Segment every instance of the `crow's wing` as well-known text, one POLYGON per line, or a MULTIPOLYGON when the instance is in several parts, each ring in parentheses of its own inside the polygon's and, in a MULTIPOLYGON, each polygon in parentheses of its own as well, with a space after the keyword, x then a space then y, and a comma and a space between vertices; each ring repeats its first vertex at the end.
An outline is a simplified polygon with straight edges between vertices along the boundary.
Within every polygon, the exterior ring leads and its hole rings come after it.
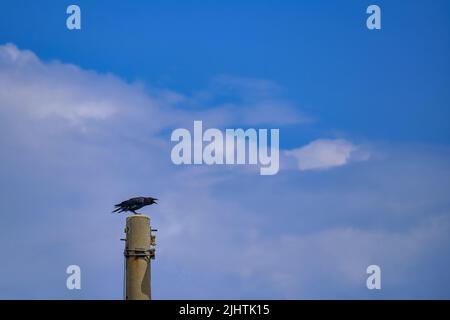
POLYGON ((126 201, 125 201, 127 205, 138 205, 144 203, 145 199, 144 197, 134 197, 136 198, 132 198, 126 201))
POLYGON ((115 205, 117 207, 128 207, 136 203, 140 203, 139 202, 140 197, 136 197, 138 198, 132 198, 115 205))
POLYGON ((115 204, 115 207, 119 207, 126 206, 126 204, 128 200, 126 201, 124 201, 118 204, 115 204))

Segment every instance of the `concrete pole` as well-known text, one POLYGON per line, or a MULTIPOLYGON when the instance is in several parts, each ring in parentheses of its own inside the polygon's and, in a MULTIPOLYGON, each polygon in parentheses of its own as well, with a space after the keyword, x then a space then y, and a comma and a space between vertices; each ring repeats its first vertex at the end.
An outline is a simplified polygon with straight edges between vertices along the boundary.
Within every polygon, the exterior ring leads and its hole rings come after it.
POLYGON ((154 236, 151 235, 150 219, 147 215, 138 214, 127 217, 125 231, 126 235, 125 252, 124 250, 125 260, 125 300, 151 300, 151 282, 150 259, 154 258, 154 249, 150 247, 154 244, 154 236))

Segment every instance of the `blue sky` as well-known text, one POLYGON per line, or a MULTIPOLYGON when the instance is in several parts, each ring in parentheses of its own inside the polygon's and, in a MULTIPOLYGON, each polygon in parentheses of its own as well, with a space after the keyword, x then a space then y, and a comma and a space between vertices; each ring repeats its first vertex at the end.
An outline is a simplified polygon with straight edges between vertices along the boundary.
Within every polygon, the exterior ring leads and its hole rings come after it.
POLYGON ((14 211, 5 206, 1 224, 8 227, 0 236, 11 256, 0 265, 0 298, 122 298, 122 244, 123 217, 109 215, 111 205, 134 194, 152 194, 161 199, 158 207, 147 209, 159 231, 157 258, 153 269, 155 298, 449 298, 450 196, 450 131, 448 126, 450 95, 450 4, 446 1, 376 1, 382 11, 382 30, 370 31, 365 26, 368 1, 214 1, 133 1, 76 1, 82 11, 82 30, 70 32, 65 26, 67 1, 2 1, 0 13, 0 143, 2 160, 0 190, 2 203, 16 203, 14 211), (270 178, 238 167, 174 166, 170 160, 170 132, 177 127, 190 127, 196 118, 211 127, 224 128, 243 127, 280 128, 281 171, 270 178), (76 292, 65 289, 65 268, 70 264, 79 264, 82 270, 82 290, 76 292), (371 264, 381 265, 383 290, 370 292, 365 286, 365 268, 371 264))

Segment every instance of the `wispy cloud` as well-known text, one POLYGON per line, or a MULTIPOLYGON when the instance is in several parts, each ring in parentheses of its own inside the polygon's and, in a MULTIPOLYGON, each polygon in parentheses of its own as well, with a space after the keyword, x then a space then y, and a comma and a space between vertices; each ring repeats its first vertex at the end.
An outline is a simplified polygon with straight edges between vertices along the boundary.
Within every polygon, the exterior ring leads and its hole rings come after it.
POLYGON ((40 60, 32 51, 20 50, 13 44, 7 44, 0 47, 0 98, 2 109, 9 108, 28 116, 45 119, 52 118, 59 119, 77 127, 85 129, 89 122, 108 119, 120 126, 120 123, 143 125, 156 132, 166 128, 192 125, 192 120, 201 119, 210 126, 220 127, 233 125, 259 125, 271 122, 275 125, 281 125, 301 122, 305 120, 292 104, 277 97, 277 86, 262 80, 221 76, 202 94, 194 93, 191 98, 168 89, 147 88, 137 83, 127 83, 112 74, 99 74, 95 72, 83 70, 76 66, 55 61, 46 63, 40 60), (223 102, 224 87, 230 101, 223 102), (222 100, 217 103, 217 96, 222 100))
POLYGON ((295 158, 297 162, 298 169, 303 171, 306 170, 319 170, 330 169, 330 168, 343 166, 353 161, 367 160, 369 157, 369 153, 361 151, 361 147, 354 144, 346 140, 340 139, 330 140, 332 139, 320 139, 313 141, 305 146, 295 149, 286 151, 285 154, 295 158))

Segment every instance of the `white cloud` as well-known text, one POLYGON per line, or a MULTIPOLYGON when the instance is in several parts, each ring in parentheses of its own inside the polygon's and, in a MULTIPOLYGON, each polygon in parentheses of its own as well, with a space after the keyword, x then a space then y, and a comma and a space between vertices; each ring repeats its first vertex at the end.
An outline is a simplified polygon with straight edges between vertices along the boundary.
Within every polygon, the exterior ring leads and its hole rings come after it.
POLYGON ((419 260, 426 256, 428 248, 438 246, 449 239, 450 219, 445 216, 424 221, 409 229, 400 231, 368 230, 353 228, 338 228, 310 234, 300 235, 284 235, 277 239, 268 239, 261 237, 245 248, 241 254, 237 256, 245 267, 243 276, 252 279, 262 277, 284 294, 284 298, 315 297, 320 295, 327 298, 333 297, 335 293, 324 294, 317 286, 318 282, 322 288, 343 287, 342 293, 347 298, 354 298, 358 296, 355 292, 364 292, 367 275, 365 271, 367 266, 374 264, 379 264, 386 275, 384 284, 392 289, 407 285, 408 279, 411 275, 411 267, 419 260))
POLYGON ((128 83, 111 74, 102 74, 82 69, 77 66, 56 61, 43 62, 31 51, 18 49, 13 43, 0 46, 0 107, 33 118, 62 120, 74 127, 86 130, 90 122, 107 120, 116 124, 132 122, 136 125, 145 125, 149 131, 157 132, 165 128, 182 127, 191 127, 194 120, 202 120, 208 127, 224 127, 232 125, 248 125, 257 126, 263 124, 283 125, 303 122, 306 118, 290 103, 278 97, 279 87, 269 81, 225 76, 218 77, 209 88, 189 97, 167 89, 148 88, 137 83, 128 83), (217 97, 222 98, 224 89, 231 100, 226 103, 217 103, 217 97))
POLYGON ((298 169, 303 170, 314 170, 327 169, 342 166, 347 164, 353 160, 367 160, 370 154, 360 152, 360 147, 346 140, 340 139, 331 140, 329 139, 318 139, 303 147, 287 151, 286 151, 285 155, 296 158, 298 169))

